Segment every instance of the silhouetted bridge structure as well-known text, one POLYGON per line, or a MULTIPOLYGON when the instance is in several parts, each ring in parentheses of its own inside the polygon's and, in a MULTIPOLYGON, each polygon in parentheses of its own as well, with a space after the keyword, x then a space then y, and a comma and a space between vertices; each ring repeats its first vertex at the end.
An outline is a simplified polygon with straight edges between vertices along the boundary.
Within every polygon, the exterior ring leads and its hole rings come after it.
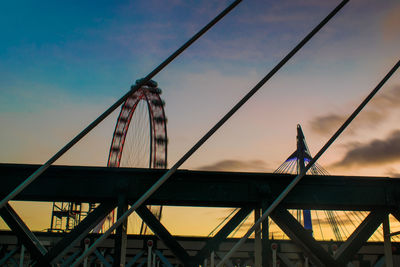
MULTIPOLYGON (((0 215, 13 232, 0 234, 0 265, 18 265, 13 256, 17 252, 24 256, 26 247, 31 265, 40 266, 86 266, 94 254, 105 266, 142 266, 146 261, 137 262, 142 256, 147 258, 147 267, 152 261, 152 242, 146 242, 148 251, 142 250, 130 258, 126 228, 126 219, 135 211, 158 237, 167 251, 153 250, 167 267, 173 262, 186 266, 206 266, 205 260, 209 259, 212 266, 222 267, 224 263, 229 266, 243 266, 252 256, 246 250, 246 240, 255 230, 254 253, 254 266, 277 266, 277 256, 281 259, 281 266, 292 266, 296 264, 318 266, 346 266, 351 262, 359 266, 394 266, 393 261, 399 266, 398 257, 392 258, 391 236, 398 233, 390 233, 389 214, 400 220, 400 180, 385 178, 329 176, 306 176, 307 172, 375 95, 400 66, 399 60, 319 151, 297 175, 252 173, 205 172, 178 170, 180 166, 226 122, 347 4, 350 0, 343 0, 316 26, 197 142, 168 170, 127 169, 88 167, 50 166, 143 86, 241 2, 241 0, 235 0, 218 15, 145 77, 141 79, 124 95, 41 166, 10 164, 0 164, 0 215), (235 207, 240 209, 213 237, 191 244, 178 237, 174 237, 148 209, 145 204, 210 207, 235 207), (24 222, 9 204, 10 200, 79 202, 100 203, 75 228, 61 236, 31 232, 24 222), (312 209, 370 211, 367 216, 348 238, 335 249, 317 241, 286 209, 312 209), (283 244, 271 244, 268 233, 268 216, 290 237, 306 258, 301 263, 288 260, 283 244), (359 251, 368 251, 366 241, 382 223, 385 242, 373 253, 374 257, 364 261, 364 254, 358 255, 359 251), (237 243, 227 240, 228 235, 254 210, 259 219, 237 243), (90 233, 114 208, 118 209, 117 220, 105 233, 94 239, 90 233), (112 239, 115 243, 109 246, 112 263, 105 259, 105 250, 112 239), (173 256, 173 261, 167 261, 163 253, 173 256), (216 254, 222 261, 214 262, 216 254), (240 254, 244 252, 248 253, 244 259, 240 254), (14 235, 18 238, 13 240, 8 235, 14 235), (227 255, 218 255, 222 250, 227 255), (19 252, 19 244, 24 244, 19 252)), ((166 142, 165 138, 158 141, 166 142)), ((118 131, 117 136, 123 136, 118 131)))
MULTIPOLYGON (((400 180, 382 177, 320 176, 307 176, 296 186, 271 215, 272 220, 298 245, 291 250, 300 251, 316 266, 343 266, 354 258, 369 238, 390 213, 400 220, 400 180), (334 256, 329 251, 328 242, 318 242, 286 209, 309 209, 371 211, 345 243, 334 243, 339 246, 334 256)), ((197 266, 203 263, 212 251, 221 252, 220 247, 226 247, 221 250, 226 252, 233 242, 225 238, 255 209, 262 209, 268 206, 290 182, 295 176, 291 175, 264 173, 210 172, 200 171, 179 170, 169 181, 146 201, 145 205, 216 207, 236 207, 240 209, 236 214, 212 239, 198 239, 196 245, 192 242, 184 242, 186 238, 174 237, 143 204, 137 211, 139 215, 158 237, 164 245, 159 245, 170 262, 179 262, 186 266, 197 266)), ((19 240, 23 242, 33 257, 40 262, 40 259, 49 261, 67 258, 80 246, 82 237, 87 235, 97 223, 121 202, 132 203, 137 200, 151 184, 153 184, 164 170, 73 166, 52 166, 43 175, 18 195, 16 200, 33 201, 54 201, 102 203, 71 232, 55 238, 44 255, 40 253, 36 243, 23 228, 23 222, 10 206, 1 210, 1 214, 19 240)), ((4 197, 8 192, 22 181, 26 175, 37 169, 38 165, 0 164, 1 180, 0 197, 4 197)), ((251 243, 246 245, 232 257, 233 263, 240 258, 242 263, 254 256, 252 241, 247 241, 251 243)), ((269 240, 267 230, 263 227, 262 248, 265 259, 271 258, 271 243, 276 241, 269 240)), ((383 243, 379 244, 380 249, 375 249, 375 261, 379 260, 383 253, 383 243)), ((109 253, 114 255, 119 249, 108 242, 109 253)), ((143 236, 138 239, 147 239, 152 237, 143 236)), ((279 245, 284 253, 285 245, 279 245)), ((136 249, 142 246, 135 244, 136 249)), ((281 266, 285 265, 282 260, 281 266)), ((118 238, 114 236, 111 240, 118 238)))

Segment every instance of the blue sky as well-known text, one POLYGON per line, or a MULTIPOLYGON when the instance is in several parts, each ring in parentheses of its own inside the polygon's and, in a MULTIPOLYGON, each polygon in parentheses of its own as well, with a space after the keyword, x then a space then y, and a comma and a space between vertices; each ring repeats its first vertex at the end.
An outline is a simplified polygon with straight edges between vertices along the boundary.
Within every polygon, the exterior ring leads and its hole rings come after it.
MULTIPOLYGON (((135 1, 64 1, 22 1, 1 4, 0 29, 0 131, 0 162, 42 163, 129 89, 136 79, 142 78, 232 1, 183 1, 139 0, 135 1)), ((312 154, 316 153, 343 120, 399 59, 400 35, 400 3, 395 0, 353 0, 211 139, 182 167, 198 169, 207 166, 217 168, 219 163, 229 160, 232 164, 226 169, 248 171, 273 171, 295 148, 296 123, 302 123, 312 154)), ((163 90, 168 120, 170 166, 242 96, 251 88, 326 15, 340 2, 336 1, 303 0, 299 1, 276 1, 244 0, 238 7, 155 78, 163 90)), ((400 109, 396 103, 382 104, 377 102, 369 107, 369 113, 360 117, 319 162, 332 173, 372 175, 396 175, 400 173, 400 153, 393 152, 393 156, 375 163, 358 154, 360 161, 338 169, 336 163, 357 152, 368 153, 371 142, 380 141, 383 147, 388 141, 397 142, 393 134, 398 128, 400 109)), ((61 164, 105 166, 116 116, 114 114, 56 163, 61 164)), ((400 74, 396 73, 386 86, 381 99, 396 99, 400 80, 400 74)), ((381 155, 387 155, 383 148, 381 155)))

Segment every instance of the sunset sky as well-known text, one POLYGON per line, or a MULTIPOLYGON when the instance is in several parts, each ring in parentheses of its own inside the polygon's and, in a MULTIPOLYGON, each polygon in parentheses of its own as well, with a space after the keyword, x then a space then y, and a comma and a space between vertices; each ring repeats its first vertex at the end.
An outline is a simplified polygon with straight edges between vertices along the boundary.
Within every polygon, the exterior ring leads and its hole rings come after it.
MULTIPOLYGON (((134 1, 63 1, 17 1, 1 3, 0 34, 0 163, 43 163, 128 90, 136 79, 143 77, 227 6, 231 1, 138 0, 134 1)), ((396 0, 351 0, 337 16, 325 27, 191 158, 181 168, 196 169, 272 172, 295 150, 296 125, 301 124, 312 154, 316 153, 354 109, 400 58, 400 2, 396 0)), ((340 2, 322 0, 280 1, 244 0, 237 8, 164 70, 154 78, 162 89, 168 121, 169 155, 168 163, 170 167, 248 91, 261 79, 317 24, 340 2)), ((398 70, 365 110, 321 158, 319 163, 332 174, 389 176, 400 177, 400 74, 398 70)), ((59 160, 55 164, 105 166, 118 110, 59 160)), ((37 228, 34 216, 47 208, 30 209, 14 203, 21 214, 37 228)), ((179 233, 180 222, 167 223, 179 233)), ((201 217, 210 212, 203 210, 195 213, 201 217)))

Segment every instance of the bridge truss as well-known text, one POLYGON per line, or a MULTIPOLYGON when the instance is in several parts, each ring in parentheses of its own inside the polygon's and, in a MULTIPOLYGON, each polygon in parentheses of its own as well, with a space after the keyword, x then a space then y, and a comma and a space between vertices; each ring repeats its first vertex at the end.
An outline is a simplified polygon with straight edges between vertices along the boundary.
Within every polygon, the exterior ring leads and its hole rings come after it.
POLYGON ((235 244, 228 251, 216 265, 220 267, 224 264, 233 265, 230 261, 254 231, 261 232, 263 257, 262 266, 268 266, 269 243, 267 218, 271 217, 274 221, 303 251, 312 264, 316 266, 345 266, 379 226, 383 223, 385 242, 385 255, 387 266, 393 266, 390 236, 394 234, 390 232, 388 216, 390 213, 399 220, 399 200, 400 186, 397 180, 385 178, 325 176, 306 176, 307 172, 338 137, 400 66, 399 60, 387 74, 298 175, 201 172, 185 171, 177 171, 180 166, 200 147, 265 84, 350 1, 343 0, 268 73, 180 159, 168 170, 126 169, 50 166, 109 115, 131 95, 151 79, 241 2, 236 0, 130 90, 44 164, 42 166, 1 164, 0 214, 27 250, 33 260, 32 265, 41 266, 49 266, 63 262, 69 266, 79 266, 89 255, 98 253, 97 249, 116 229, 113 266, 125 265, 127 235, 121 228, 129 215, 135 211, 184 266, 197 266, 212 253, 218 250, 221 243, 252 210, 263 214, 244 236, 235 244), (186 250, 144 205, 169 205, 229 207, 239 208, 238 212, 230 219, 214 237, 207 241, 199 251, 194 254, 186 250), (49 246, 42 244, 36 235, 32 233, 8 202, 12 199, 34 201, 100 203, 91 213, 60 240, 49 246), (368 215, 349 237, 332 255, 317 242, 310 233, 286 209, 302 209, 345 210, 368 211, 368 215), (121 210, 116 222, 89 246, 70 257, 77 258, 73 263, 65 263, 65 257, 77 243, 81 241, 110 211, 117 207, 121 210), (127 204, 132 204, 126 211, 127 204))
MULTIPOLYGON (((172 253, 177 261, 186 266, 198 266, 214 252, 226 251, 227 247, 219 247, 233 230, 255 209, 265 209, 293 179, 294 175, 267 173, 248 173, 212 172, 181 170, 176 172, 173 178, 151 197, 137 210, 138 214, 172 253), (238 212, 211 238, 205 241, 195 254, 179 242, 146 207, 145 205, 216 207, 229 207, 239 208, 238 212)), ((298 185, 282 202, 270 217, 301 249, 315 266, 340 266, 352 260, 363 245, 381 224, 387 222, 389 213, 400 221, 400 180, 379 177, 313 176, 307 176, 298 185), (288 209, 368 211, 368 215, 347 240, 341 243, 334 256, 327 250, 289 213, 288 209)), ((148 187, 157 180, 163 170, 91 167, 53 166, 19 196, 17 200, 32 201, 74 201, 97 203, 102 203, 70 232, 48 247, 41 246, 34 238, 27 233, 23 222, 9 204, 1 211, 1 215, 17 237, 26 247, 32 258, 43 266, 47 263, 57 263, 73 255, 72 248, 81 241, 102 218, 119 205, 132 203, 143 194, 148 187), (76 183, 80 184, 80 189, 76 190, 76 183), (97 181, 94 189, 92 181, 97 181)), ((34 165, 0 164, 1 180, 0 196, 3 196, 22 181, 24 176, 38 167, 34 165)), ((267 260, 271 258, 271 245, 273 241, 269 239, 267 223, 262 228, 263 266, 268 266, 267 260)), ((385 235, 391 234, 385 230, 385 235)))

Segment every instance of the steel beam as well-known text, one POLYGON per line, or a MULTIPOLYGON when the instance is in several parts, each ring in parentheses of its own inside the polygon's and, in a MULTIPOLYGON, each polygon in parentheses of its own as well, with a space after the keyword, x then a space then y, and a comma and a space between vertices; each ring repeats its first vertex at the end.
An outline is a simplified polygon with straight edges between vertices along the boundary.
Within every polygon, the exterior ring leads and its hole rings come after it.
POLYGON ((292 241, 299 245, 310 258, 314 265, 319 266, 331 266, 333 267, 338 266, 334 259, 330 256, 328 252, 324 250, 312 236, 310 232, 303 227, 287 210, 278 207, 275 211, 271 213, 271 217, 278 226, 290 237, 292 241))
POLYGON ((16 234, 23 244, 35 259, 38 260, 42 259, 44 254, 48 252, 46 249, 40 242, 14 210, 8 203, 2 208, 0 210, 0 214, 12 231, 16 234))
POLYGON ((125 266, 126 267, 130 267, 134 265, 140 258, 144 253, 144 250, 141 251, 134 256, 125 266))
MULTIPOLYGON (((248 173, 214 172, 180 170, 145 203, 151 205, 201 206, 228 207, 257 206, 265 200, 275 199, 293 179, 293 175, 265 173, 248 173)), ((19 195, 19 200, 34 201, 58 201, 71 202, 75 201, 100 203, 117 199, 122 183, 126 188, 128 202, 134 202, 162 174, 163 170, 67 166, 52 166, 41 177, 19 195), (78 191, 76 184, 80 185, 78 191)), ((400 207, 400 179, 366 177, 334 176, 306 176, 282 202, 282 206, 289 209, 363 210, 386 208, 394 209, 400 207), (340 193, 341 197, 337 198, 340 193)), ((38 165, 0 164, 1 178, 0 197, 6 194, 20 182, 21 178, 35 169, 38 165)))
POLYGON ((400 211, 398 207, 396 208, 392 210, 391 209, 391 213, 400 223, 400 211))
POLYGON ((107 260, 102 253, 101 254, 97 248, 94 252, 94 253, 99 260, 100 260, 101 264, 105 266, 106 267, 112 267, 112 266, 107 260))
POLYGON ((19 249, 18 245, 17 247, 16 247, 5 255, 4 257, 0 259, 0 266, 8 266, 7 263, 8 259, 9 261, 13 256, 19 249))
POLYGON ((358 252, 363 245, 376 230, 386 216, 388 216, 388 212, 383 210, 377 210, 375 211, 371 211, 370 213, 364 220, 355 230, 352 234, 338 249, 336 253, 335 258, 341 267, 348 263, 354 255, 354 254, 358 252))
MULTIPOLYGON (((215 253, 217 257, 221 260, 226 256, 226 253, 224 252, 217 252, 215 253)), ((229 260, 225 262, 224 265, 224 266, 226 265, 228 267, 235 267, 232 263, 232 262, 233 261, 229 260)))
POLYGON ((292 263, 290 259, 283 253, 277 253, 277 255, 281 261, 280 265, 279 266, 279 267, 283 266, 290 267, 295 267, 299 266, 296 264, 296 266, 292 263))
POLYGON ((162 241, 172 252, 182 263, 185 267, 190 265, 190 257, 186 251, 174 238, 168 231, 155 216, 150 212, 146 206, 140 206, 136 211, 141 218, 147 225, 162 241))
MULTIPOLYGON (((262 247, 261 243, 262 237, 261 229, 261 225, 260 225, 256 228, 255 232, 254 251, 254 266, 257 267, 261 267, 262 265, 262 247)), ((261 210, 260 208, 256 208, 255 210, 254 208, 254 222, 256 223, 258 219, 260 219, 261 214, 261 210)))
MULTIPOLYGON (((114 259, 113 266, 116 267, 125 266, 126 262, 126 257, 127 235, 127 220, 126 220, 116 229, 115 244, 114 259)), ((120 195, 118 199, 117 218, 120 218, 126 211, 128 209, 128 205, 126 201, 126 197, 124 195, 120 195)))
MULTIPOLYGON (((270 262, 272 258, 271 247, 271 243, 269 239, 269 225, 268 218, 262 222, 262 227, 261 232, 262 230, 262 266, 264 267, 268 267, 270 266, 270 262)), ((262 213, 264 213, 268 207, 269 206, 267 202, 263 202, 262 205, 262 213)))
POLYGON ((154 252, 159 258, 165 267, 173 267, 173 266, 162 253, 158 250, 154 250, 154 252))
POLYGON ((106 202, 102 203, 97 207, 83 219, 79 225, 78 225, 52 248, 49 252, 45 254, 42 260, 38 262, 38 266, 41 266, 46 263, 56 263, 60 261, 64 255, 70 251, 72 247, 76 246, 76 243, 83 239, 94 227, 102 221, 102 219, 114 209, 116 205, 115 202, 106 202))
POLYGON ((384 217, 383 224, 384 244, 384 253, 385 257, 386 267, 394 267, 393 262, 392 247, 391 243, 390 230, 389 215, 388 215, 384 217))
MULTIPOLYGON (((372 264, 378 258, 371 258, 367 255, 383 255, 383 242, 366 242, 357 254, 357 261, 369 260, 372 264)), ((207 242, 210 238, 202 237, 188 237, 176 236, 175 240, 179 242, 185 249, 189 253, 195 253, 201 249, 207 242)), ((138 253, 143 250, 148 239, 157 240, 157 237, 151 236, 128 235, 128 244, 130 249, 128 252, 129 261, 138 253)), ((18 241, 14 233, 10 231, 0 231, 0 258, 2 258, 12 249, 19 245, 18 241)), ((278 258, 283 253, 291 259, 298 259, 298 246, 289 240, 274 240, 278 245, 278 258)), ((59 239, 65 235, 60 233, 38 232, 33 232, 43 243, 50 244, 59 239)), ((157 241, 156 249, 162 249, 163 253, 174 266, 179 262, 169 249, 162 245, 162 241, 157 241)), ((250 239, 242 249, 237 256, 252 257, 251 248, 254 240, 250 239)), ((220 245, 224 252, 238 239, 234 239, 229 238, 220 245)), ((113 237, 110 237, 101 248, 106 248, 111 252, 113 247, 113 237)), ((68 254, 68 256, 75 251, 81 253, 84 246, 78 243, 68 254)), ((331 247, 333 243, 330 241, 317 241, 325 248, 331 247)), ((96 258, 93 253, 88 260, 88 265, 96 258)), ((96 234, 89 234, 88 237, 92 240, 99 236, 96 234)), ((134 263, 134 267, 143 260, 143 256, 134 263)), ((398 248, 394 254, 395 258, 400 256, 398 248)), ((28 252, 27 256, 30 262, 32 258, 28 252)), ((339 246, 344 242, 333 242, 339 246)), ((285 267, 282 260, 280 265, 285 267)), ((268 250, 272 251, 270 245, 268 250)), ((63 259, 64 260, 68 257, 66 255, 63 259)), ((398 242, 394 246, 398 247, 398 242)), ((210 264, 210 258, 207 263, 210 264)), ((63 260, 57 263, 63 263, 63 260)), ((106 259, 111 262, 109 258, 106 259)))
POLYGON ((62 261, 61 266, 62 267, 68 267, 81 252, 82 251, 78 250, 74 252, 66 259, 64 260, 66 261, 62 261))
POLYGON ((204 258, 208 257, 212 251, 217 251, 219 246, 229 235, 248 215, 253 209, 249 207, 244 207, 239 210, 219 231, 214 237, 212 237, 196 255, 193 261, 195 264, 199 265, 203 262, 204 258))

